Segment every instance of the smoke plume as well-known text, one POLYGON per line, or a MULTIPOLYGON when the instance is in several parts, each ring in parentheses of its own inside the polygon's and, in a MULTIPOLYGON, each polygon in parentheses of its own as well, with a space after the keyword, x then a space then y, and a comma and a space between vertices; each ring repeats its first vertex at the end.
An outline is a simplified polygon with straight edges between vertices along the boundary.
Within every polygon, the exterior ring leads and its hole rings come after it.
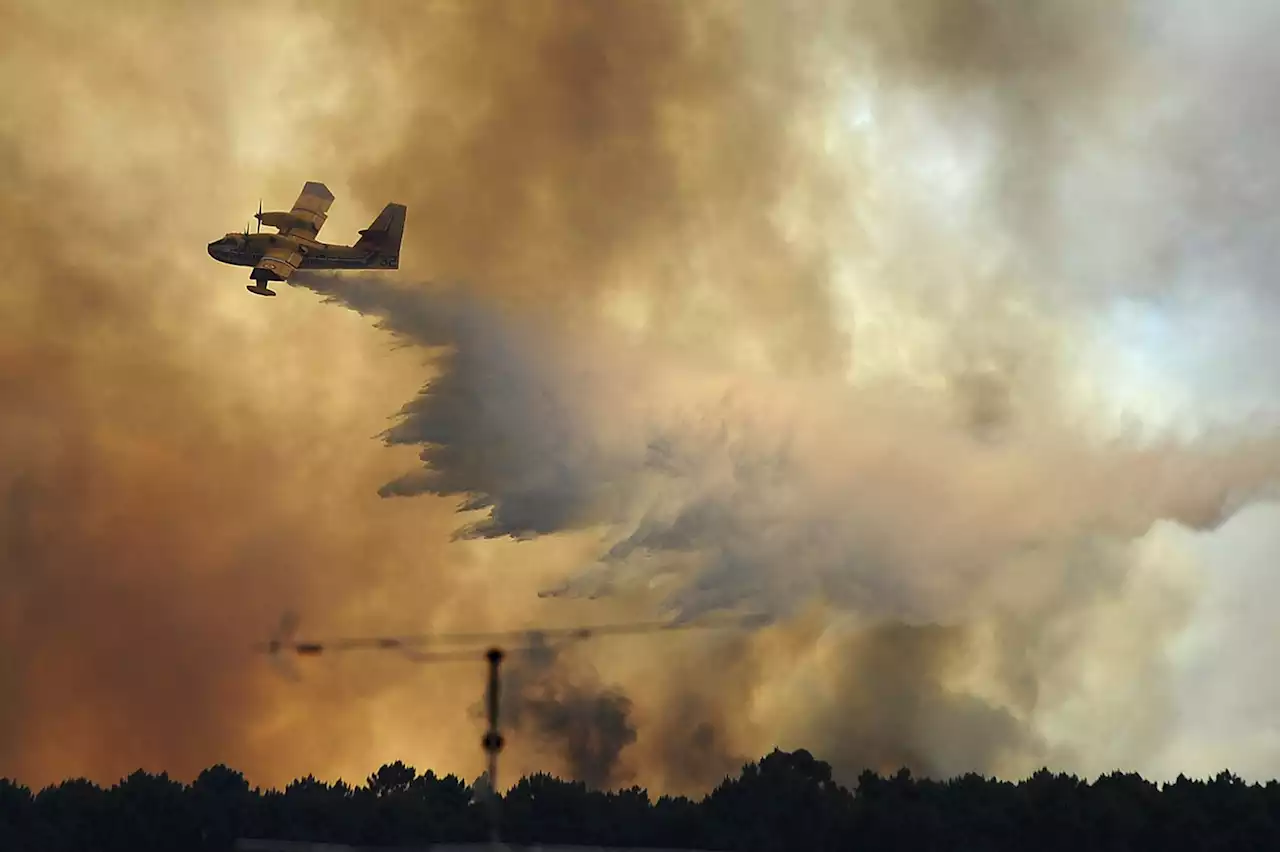
POLYGON ((561 649, 542 640, 507 663, 501 684, 502 702, 501 724, 515 731, 516 736, 529 735, 563 755, 568 776, 582 781, 594 789, 628 780, 618 775, 621 753, 636 740, 636 730, 631 718, 631 701, 618 688, 602 686, 594 672, 578 670, 566 676, 564 664, 560 662, 561 649))
MULTIPOLYGON (((551 767, 589 781, 695 793, 773 746, 808 748, 850 778, 863 768, 1022 773, 1044 764, 1079 771, 1158 767, 1182 737, 1175 656, 1214 580, 1196 549, 1243 506, 1271 498, 1280 452, 1257 408, 1274 404, 1274 123, 1269 99, 1277 16, 1255 6, 1207 16, 1194 3, 827 0, 807 4, 473 0, 350 4, 18 3, 0 12, 0 218, 6 244, 0 332, 0 696, 0 773, 38 784, 78 773, 109 781, 140 766, 184 776, 222 760, 269 784, 307 773, 363 777, 378 761, 398 759, 474 776, 482 762, 468 710, 483 684, 480 669, 409 669, 397 659, 309 670, 301 686, 280 682, 243 650, 290 607, 323 632, 498 628, 763 607, 776 621, 753 634, 618 639, 509 669, 514 727, 503 776, 551 767), (246 295, 244 271, 213 264, 202 247, 264 206, 284 208, 305 180, 323 180, 338 196, 322 237, 348 243, 388 200, 409 206, 400 276, 302 276, 273 301, 246 295)), ((1201 753, 1190 774, 1257 753, 1248 745, 1201 753)), ((1225 671, 1249 642, 1212 661, 1225 671)))
MULTIPOLYGON (((1048 753, 1031 728, 1037 674, 1070 665, 1079 648, 1061 645, 1057 632, 1086 619, 1103 596, 1117 593, 1132 570, 1132 546, 1162 520, 1193 528, 1214 528, 1238 506, 1266 492, 1280 471, 1280 448, 1270 441, 1213 447, 1100 445, 1066 431, 1047 431, 995 445, 977 440, 922 402, 854 391, 838 385, 709 372, 561 329, 542 340, 451 290, 393 284, 376 276, 300 274, 296 281, 377 319, 380 327, 429 347, 449 346, 433 380, 386 433, 387 442, 422 444, 423 469, 397 478, 383 495, 466 495, 458 509, 482 516, 459 527, 462 535, 526 538, 593 528, 605 537, 599 556, 543 595, 646 597, 686 618, 724 607, 767 608, 785 621, 815 602, 860 619, 858 627, 832 632, 830 695, 794 712, 818 722, 805 735, 833 752, 845 771, 906 763, 927 772, 1041 759, 1048 753), (968 638, 980 625, 1025 648, 971 694, 954 694, 947 680, 986 655, 968 638), (1011 709, 981 693, 1020 693, 1011 709)), ((679 722, 697 728, 697 715, 679 722)))

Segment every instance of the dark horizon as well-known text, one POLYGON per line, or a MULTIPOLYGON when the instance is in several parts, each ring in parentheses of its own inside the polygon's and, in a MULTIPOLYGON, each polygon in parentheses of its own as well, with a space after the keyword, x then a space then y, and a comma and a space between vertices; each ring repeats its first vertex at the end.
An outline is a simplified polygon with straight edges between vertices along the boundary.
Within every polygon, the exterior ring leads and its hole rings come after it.
MULTIPOLYGON (((1173 779, 1150 780, 1134 769, 1117 768, 1092 774, 1074 772, 1045 765, 1022 777, 1008 777, 976 771, 964 772, 944 777, 937 777, 916 773, 906 766, 891 770, 865 768, 858 776, 869 775, 887 779, 905 773, 916 781, 943 784, 974 778, 997 784, 1022 784, 1044 774, 1074 778, 1086 785, 1117 776, 1136 778, 1163 789, 1182 782, 1206 783, 1227 777, 1251 787, 1269 788, 1280 784, 1280 778, 1246 779, 1228 767, 1203 775, 1180 773, 1173 779)), ((33 795, 70 784, 86 784, 101 790, 113 789, 134 776, 162 778, 190 787, 201 777, 214 770, 228 772, 244 779, 250 791, 259 794, 278 794, 303 782, 315 782, 332 786, 347 785, 353 790, 366 789, 381 772, 402 767, 417 772, 414 764, 399 760, 380 764, 362 782, 354 784, 341 774, 327 780, 310 773, 298 776, 284 785, 252 784, 246 774, 226 763, 215 763, 188 780, 178 779, 166 770, 151 770, 139 767, 115 781, 105 782, 82 776, 71 776, 39 786, 26 785, 21 778, 0 775, 0 785, 29 791, 33 795)), ((518 781, 505 787, 502 795, 528 778, 544 776, 572 785, 582 785, 593 792, 608 793, 645 788, 641 785, 620 783, 597 786, 581 779, 561 776, 551 769, 524 774, 518 781)), ((482 772, 469 782, 463 775, 450 771, 440 774, 429 768, 423 773, 447 781, 457 781, 469 790, 475 790, 485 776, 482 772)), ((660 798, 685 799, 700 802, 715 791, 713 787, 700 794, 659 794, 660 798)), ((791 752, 776 747, 771 754, 813 754, 810 750, 801 748, 791 752)), ((834 782, 856 791, 856 780, 846 784, 835 777, 834 782)), ((745 763, 743 768, 759 764, 757 760, 745 763)), ((727 773, 725 781, 736 777, 727 773)))
MULTIPOLYGON (((864 771, 853 790, 833 781, 831 766, 803 750, 788 753, 776 750, 720 784, 700 800, 668 796, 653 798, 640 787, 605 792, 543 773, 522 779, 501 797, 498 822, 503 842, 626 848, 732 850, 747 852, 894 848, 1071 849, 1122 848, 1126 849, 1273 848, 1280 840, 1280 782, 1246 784, 1227 771, 1211 779, 1152 784, 1135 773, 1111 772, 1090 783, 1071 775, 1043 770, 1015 784, 970 774, 946 781, 917 780, 905 769, 887 776, 864 771)), ((184 848, 204 852, 229 852, 240 839, 402 847, 484 842, 493 823, 488 803, 457 776, 439 776, 397 763, 382 766, 359 786, 304 777, 279 790, 251 789, 241 774, 222 765, 209 768, 189 785, 138 771, 107 790, 87 782, 68 781, 35 793, 0 779, 0 846, 11 852, 56 852, 87 849, 117 852, 184 848)))

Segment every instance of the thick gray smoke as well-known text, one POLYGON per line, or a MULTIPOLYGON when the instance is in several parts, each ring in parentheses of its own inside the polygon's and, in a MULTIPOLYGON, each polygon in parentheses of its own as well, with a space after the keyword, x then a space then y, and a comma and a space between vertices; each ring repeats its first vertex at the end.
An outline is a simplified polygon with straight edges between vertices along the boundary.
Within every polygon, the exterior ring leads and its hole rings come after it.
POLYGON ((427 347, 448 347, 435 377, 386 434, 388 443, 422 445, 423 468, 384 487, 383 495, 465 495, 460 509, 483 513, 462 534, 522 538, 605 525, 612 536, 598 563, 575 575, 563 591, 599 594, 631 577, 647 583, 679 569, 684 581, 669 602, 685 615, 742 603, 787 609, 816 599, 879 617, 923 621, 960 619, 1018 591, 1019 577, 1034 571, 1042 583, 1103 542, 1140 539, 1159 520, 1207 530, 1270 488, 1280 467, 1280 447, 1273 441, 1191 446, 1099 445, 1065 431, 1041 433, 992 445, 957 430, 920 400, 854 391, 834 383, 799 383, 708 371, 569 331, 541 335, 456 292, 391 284, 375 276, 303 276, 299 282, 378 320, 382 327, 427 347))
MULTIPOLYGON (((683 617, 747 604, 793 620, 814 604, 848 615, 800 644, 830 680, 811 704, 791 711, 807 743, 830 749, 843 771, 907 763, 918 771, 941 774, 1063 757, 1037 734, 1033 722, 1044 701, 1039 684, 1079 665, 1106 601, 1124 593, 1140 560, 1138 543, 1163 521, 1207 530, 1271 487, 1280 471, 1280 449, 1272 441, 1153 446, 1095 442, 1060 428, 990 443, 956 428, 947 413, 909 395, 709 370, 585 333, 521 325, 455 292, 389 283, 376 276, 300 276, 298 282, 377 319, 382 327, 427 347, 448 347, 437 362, 439 372, 387 433, 388 442, 422 444, 423 469, 398 479, 384 495, 457 494, 461 510, 481 515, 461 528, 469 535, 529 538, 588 529, 604 537, 599 556, 545 594, 634 599, 661 593, 661 603, 683 617)), ((708 743, 723 735, 700 714, 695 685, 675 676, 659 708, 708 743)), ((1137 657, 1113 663, 1130 670, 1133 690, 1158 695, 1160 673, 1137 657)), ((709 697, 720 714, 763 673, 756 668, 709 697)), ((1149 613, 1144 629, 1157 632, 1176 627, 1179 609, 1172 598, 1149 613)), ((699 653, 704 664, 760 654, 763 645, 747 643, 724 658, 724 647, 699 653)), ((616 744, 618 724, 598 722, 595 733, 616 744)), ((560 730, 556 719, 542 718, 542 729, 560 730)), ((569 695, 565 714, 584 703, 569 695)))
POLYGON ((619 774, 622 751, 636 741, 637 733, 631 717, 632 703, 619 687, 602 685, 593 669, 564 665, 560 660, 562 649, 543 642, 509 659, 505 666, 502 682, 502 725, 511 727, 518 736, 531 734, 536 741, 561 753, 569 776, 597 789, 629 780, 619 774))

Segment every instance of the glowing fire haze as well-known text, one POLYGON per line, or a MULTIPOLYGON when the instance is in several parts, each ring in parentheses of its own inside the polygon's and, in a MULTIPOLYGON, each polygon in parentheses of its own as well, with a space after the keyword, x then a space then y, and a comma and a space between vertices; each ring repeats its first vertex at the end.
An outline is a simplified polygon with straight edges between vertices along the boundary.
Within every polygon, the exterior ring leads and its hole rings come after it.
POLYGON ((511 666, 507 778, 538 769, 674 792, 697 792, 773 746, 809 748, 845 773, 907 765, 918 773, 1138 770, 1275 774, 1280 755, 1255 710, 1274 696, 1261 667, 1276 640, 1259 571, 1280 547, 1269 498, 1280 450, 1263 413, 1275 401, 1273 259, 1274 11, 1208 15, 1196 3, 873 0, 795 4, 704 2, 125 3, 9 2, 0 29, 0 196, 8 285, 0 291, 0 547, 0 772, 36 785, 80 773, 108 782, 140 766, 184 777, 223 761, 270 785, 304 774, 360 778, 384 760, 477 776, 481 667, 414 667, 394 658, 332 661, 297 685, 279 679, 247 650, 289 607, 326 634, 490 629, 766 608, 778 621, 752 634, 622 638, 511 666), (265 203, 279 208, 312 178, 337 195, 323 237, 346 241, 388 200, 409 205, 401 272, 393 278, 307 275, 269 304, 244 294, 241 274, 209 262, 202 247, 265 203))

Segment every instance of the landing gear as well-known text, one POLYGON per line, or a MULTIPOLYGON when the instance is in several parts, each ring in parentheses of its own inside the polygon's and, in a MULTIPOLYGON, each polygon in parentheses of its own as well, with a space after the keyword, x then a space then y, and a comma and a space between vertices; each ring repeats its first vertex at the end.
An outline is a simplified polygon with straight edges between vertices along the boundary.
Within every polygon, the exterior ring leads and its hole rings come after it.
POLYGON ((246 291, 262 296, 276 296, 277 293, 267 288, 265 282, 260 282, 254 283, 256 284, 246 286, 246 291))

